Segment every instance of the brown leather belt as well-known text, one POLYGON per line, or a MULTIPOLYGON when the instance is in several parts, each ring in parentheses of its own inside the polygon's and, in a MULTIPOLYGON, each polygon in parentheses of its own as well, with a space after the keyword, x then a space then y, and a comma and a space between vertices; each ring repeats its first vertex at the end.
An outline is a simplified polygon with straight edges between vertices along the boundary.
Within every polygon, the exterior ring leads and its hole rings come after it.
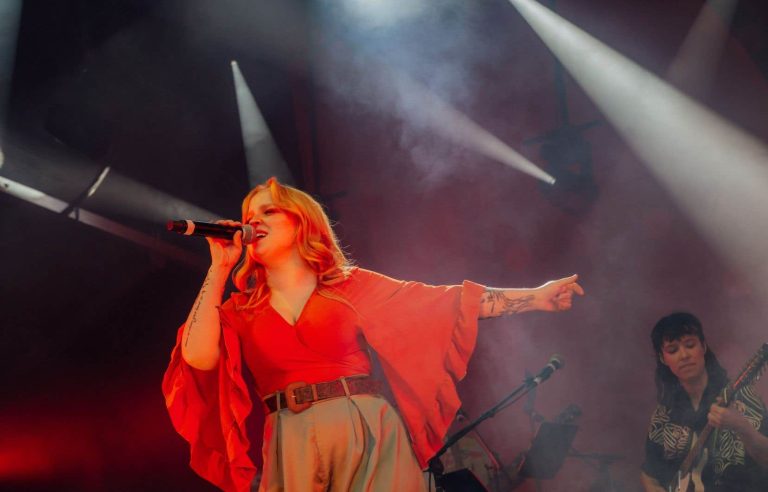
POLYGON ((314 402, 341 396, 363 394, 381 394, 382 382, 366 376, 358 377, 341 378, 337 380, 312 384, 307 384, 303 382, 292 383, 287 386, 284 392, 280 391, 268 397, 263 400, 271 414, 279 409, 288 408, 297 413, 306 409, 314 402), (348 389, 348 394, 345 390, 345 382, 348 389))

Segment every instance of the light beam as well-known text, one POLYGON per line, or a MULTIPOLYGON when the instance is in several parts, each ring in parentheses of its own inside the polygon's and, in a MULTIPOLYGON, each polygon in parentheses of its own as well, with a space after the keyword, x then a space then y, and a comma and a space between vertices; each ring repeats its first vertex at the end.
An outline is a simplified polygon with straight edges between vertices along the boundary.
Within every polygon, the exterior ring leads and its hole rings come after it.
MULTIPOLYGON (((70 211, 67 216, 72 219, 102 230, 164 255, 173 260, 196 267, 205 268, 205 261, 199 256, 160 240, 152 236, 136 230, 97 214, 80 208, 70 211)), ((41 191, 0 176, 0 190, 10 195, 59 214, 70 208, 70 204, 49 195, 41 191)))
POLYGON ((540 4, 532 0, 510 0, 622 136, 626 142, 684 209, 703 233, 725 258, 742 273, 763 296, 768 297, 768 264, 765 260, 765 246, 768 242, 768 147, 762 142, 677 90, 667 83, 540 4))
POLYGON ((231 61, 242 136, 246 159, 249 182, 252 187, 263 182, 270 177, 275 176, 282 182, 288 184, 293 184, 294 180, 272 137, 271 133, 243 76, 236 61, 231 61))
POLYGON ((693 96, 705 96, 708 92, 715 72, 728 38, 728 30, 735 11, 737 0, 708 0, 704 5, 681 46, 667 73, 667 79, 679 88, 693 96))

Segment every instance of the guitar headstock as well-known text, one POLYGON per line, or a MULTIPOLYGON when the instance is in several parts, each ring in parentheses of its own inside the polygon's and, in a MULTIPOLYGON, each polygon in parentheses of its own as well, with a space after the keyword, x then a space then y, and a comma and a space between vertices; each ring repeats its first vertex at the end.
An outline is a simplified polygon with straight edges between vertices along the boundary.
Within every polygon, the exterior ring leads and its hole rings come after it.
POLYGON ((728 387, 728 395, 729 397, 746 386, 759 379, 768 364, 768 343, 764 343, 751 359, 747 362, 736 378, 732 381, 728 387))

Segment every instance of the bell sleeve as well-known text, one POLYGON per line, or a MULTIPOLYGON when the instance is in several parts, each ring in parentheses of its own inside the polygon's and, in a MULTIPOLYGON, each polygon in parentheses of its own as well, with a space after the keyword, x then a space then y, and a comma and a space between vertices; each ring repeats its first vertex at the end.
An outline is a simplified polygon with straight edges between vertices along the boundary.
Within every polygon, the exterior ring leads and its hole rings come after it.
POLYGON ((346 284, 344 295, 358 312, 362 332, 367 342, 376 353, 413 443, 415 453, 422 467, 426 467, 428 461, 443 444, 443 439, 461 404, 454 384, 465 376, 469 359, 475 348, 480 301, 484 286, 468 281, 459 286, 432 286, 417 282, 399 281, 371 271, 355 268, 346 284))
POLYGON ((163 379, 162 388, 167 408, 174 428, 190 444, 190 466, 200 476, 227 492, 249 491, 257 470, 247 453, 249 444, 244 423, 251 409, 252 404, 241 373, 241 356, 239 339, 235 326, 238 317, 233 313, 231 299, 220 309, 222 329, 220 359, 216 368, 209 371, 194 369, 182 359, 180 346, 184 324, 179 328, 176 343, 171 355, 171 360, 163 379))

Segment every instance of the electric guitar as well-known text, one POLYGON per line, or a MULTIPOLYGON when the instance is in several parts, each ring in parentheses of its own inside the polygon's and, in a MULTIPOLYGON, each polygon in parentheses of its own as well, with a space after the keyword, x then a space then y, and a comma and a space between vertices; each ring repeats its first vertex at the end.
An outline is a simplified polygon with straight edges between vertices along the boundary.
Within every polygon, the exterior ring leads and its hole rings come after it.
MULTIPOLYGON (((675 477, 666 489, 670 492, 705 492, 701 478, 701 472, 706 464, 707 456, 706 445, 713 428, 708 422, 697 437, 693 441, 690 449, 675 477)), ((754 356, 750 359, 735 379, 724 388, 719 405, 726 408, 732 404, 734 395, 740 390, 758 379, 764 370, 768 360, 768 343, 764 343, 754 356)))

